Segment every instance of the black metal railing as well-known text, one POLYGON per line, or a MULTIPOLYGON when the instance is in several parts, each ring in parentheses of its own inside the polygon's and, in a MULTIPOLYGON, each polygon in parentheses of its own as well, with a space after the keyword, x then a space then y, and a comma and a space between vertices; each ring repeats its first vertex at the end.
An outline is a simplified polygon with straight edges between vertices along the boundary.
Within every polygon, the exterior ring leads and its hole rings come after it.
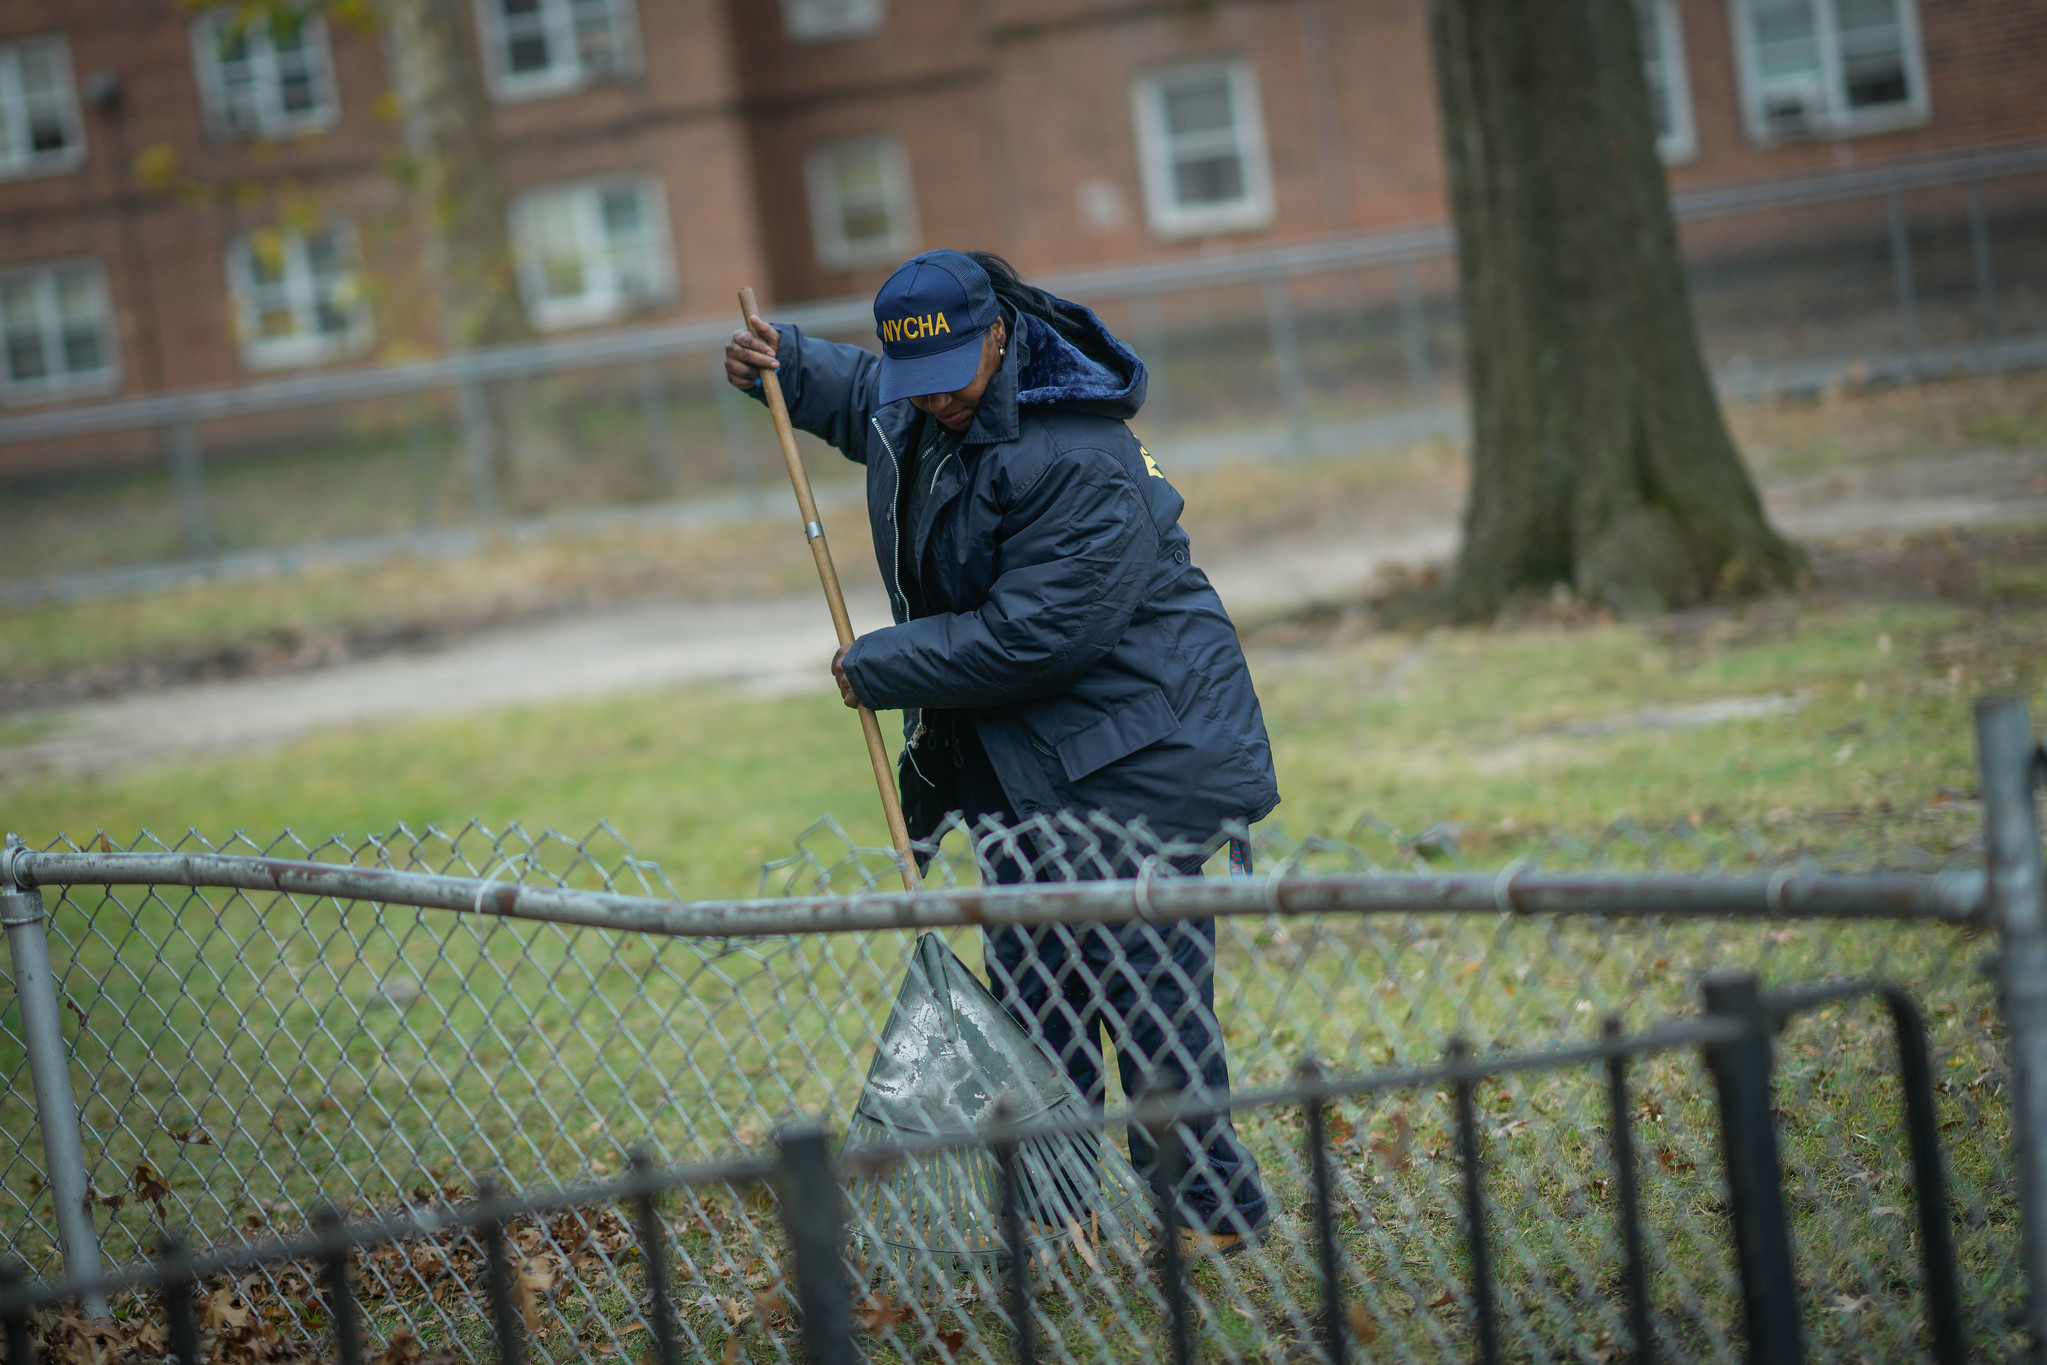
POLYGON ((305 1233, 196 1256, 168 1232, 155 1262, 91 1280, 29 1285, 10 1267, 0 1267, 0 1315, 9 1365, 38 1365, 34 1317, 57 1305, 153 1291, 159 1295, 170 1353, 179 1365, 204 1365, 193 1295, 207 1277, 285 1263, 314 1266, 338 1365, 364 1365, 366 1333, 349 1281, 350 1258, 361 1249, 426 1236, 465 1232, 482 1245, 490 1319, 500 1365, 520 1365, 526 1356, 509 1225, 530 1215, 607 1205, 630 1206, 646 1276, 644 1308, 656 1365, 679 1365, 681 1354, 658 1197, 675 1188, 767 1182, 777 1192, 805 1358, 815 1365, 851 1365, 858 1359, 844 1179, 872 1178, 907 1160, 970 1148, 988 1148, 998 1169, 1004 1312, 1018 1365, 1036 1365, 1024 1144, 1128 1123, 1149 1130, 1158 1158, 1148 1180, 1166 1344, 1175 1365, 1188 1365, 1196 1355, 1186 1256, 1173 1229, 1193 1225, 1181 1209, 1181 1154, 1197 1123, 1229 1110, 1296 1105, 1303 1111, 1320 1306, 1318 1343, 1329 1365, 1345 1365, 1352 1346, 1345 1303, 1345 1251, 1338 1233, 1327 1112, 1332 1101, 1447 1085, 1453 1093, 1453 1143, 1459 1169, 1472 1334, 1478 1360, 1493 1365, 1501 1355, 1477 1090, 1484 1082, 1514 1074, 1592 1065, 1605 1069, 1631 1359, 1646 1365, 1657 1355, 1628 1080, 1629 1063, 1652 1054, 1697 1047, 1713 1079, 1727 1191, 1727 1231, 1735 1250, 1749 1359, 1760 1365, 1803 1362, 1802 1318, 1772 1100, 1775 1035, 1790 1019, 1823 1005, 1873 996, 1888 1008, 1895 1037, 1919 1233, 1927 1353, 1940 1365, 1961 1365, 1967 1353, 1924 1022, 1913 996, 1888 982, 1847 981, 1765 993, 1752 973, 1729 973, 1703 981, 1704 1014, 1628 1035, 1611 1016, 1594 1043, 1481 1059, 1459 1038, 1440 1065, 1331 1077, 1310 1057, 1287 1088, 1209 1096, 1149 1092, 1123 1113, 1067 1124, 1012 1123, 1002 1111, 987 1130, 849 1151, 834 1162, 825 1130, 815 1124, 782 1129, 776 1157, 661 1170, 641 1153, 619 1179, 513 1198, 485 1185, 472 1201, 414 1209, 396 1217, 347 1223, 330 1209, 305 1233))

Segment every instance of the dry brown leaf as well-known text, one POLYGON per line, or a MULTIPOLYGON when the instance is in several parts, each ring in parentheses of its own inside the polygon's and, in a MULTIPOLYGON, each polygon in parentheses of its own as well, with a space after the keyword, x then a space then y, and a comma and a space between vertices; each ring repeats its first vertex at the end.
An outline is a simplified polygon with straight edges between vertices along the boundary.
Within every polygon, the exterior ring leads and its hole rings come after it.
POLYGON ((740 1357, 740 1340, 736 1334, 727 1338, 722 1355, 722 1365, 736 1365, 740 1357))
POLYGON ((1414 1129, 1405 1109, 1394 1112, 1390 1136, 1371 1143, 1371 1154, 1389 1173, 1404 1170, 1410 1163, 1414 1134, 1414 1129))
POLYGON ((164 1201, 172 1192, 162 1175, 145 1159, 138 1162, 134 1169, 131 1187, 137 1196, 152 1205, 161 1221, 167 1217, 164 1201))
POLYGON ((231 1287, 223 1287, 208 1295, 202 1303, 200 1315, 201 1325, 205 1330, 219 1331, 249 1327, 253 1319, 252 1312, 231 1287))
POLYGON ((526 1331, 530 1336, 539 1329, 539 1299, 553 1288, 554 1281, 552 1272, 544 1262, 533 1258, 526 1258, 520 1262, 515 1290, 526 1331))
POLYGON ((948 1356, 957 1358, 965 1348, 966 1334, 963 1330, 955 1329, 951 1330, 939 1331, 935 1334, 938 1341, 948 1356))
POLYGON ((1346 1306, 1346 1318, 1351 1331, 1356 1340, 1363 1345, 1369 1345, 1375 1342, 1379 1334, 1377 1321, 1361 1303, 1353 1303, 1346 1306))
POLYGON ((1352 1140, 1355 1136, 1355 1125, 1347 1118, 1339 1114, 1330 1117, 1326 1122, 1325 1130, 1329 1143, 1333 1146, 1339 1146, 1352 1140))
POLYGON ((1102 1267, 1092 1245, 1092 1240, 1086 1231, 1081 1228, 1076 1219, 1069 1217, 1067 1224, 1067 1231, 1076 1250, 1086 1265, 1097 1275, 1102 1274, 1102 1267))
POLYGON ((895 1301, 887 1296, 871 1294, 856 1307, 856 1319, 865 1330, 872 1332, 882 1332, 891 1329, 899 1319, 900 1313, 895 1301))
POLYGON ((1445 1289, 1437 1297, 1429 1302, 1428 1307, 1438 1310, 1456 1306, 1457 1298, 1454 1291, 1445 1289))

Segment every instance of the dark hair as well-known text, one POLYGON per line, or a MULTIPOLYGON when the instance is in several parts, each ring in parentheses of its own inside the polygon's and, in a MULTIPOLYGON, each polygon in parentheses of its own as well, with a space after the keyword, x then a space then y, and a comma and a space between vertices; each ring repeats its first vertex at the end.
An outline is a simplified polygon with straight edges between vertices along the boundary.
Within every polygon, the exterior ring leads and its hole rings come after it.
POLYGON ((1090 331, 1079 317, 1068 311, 1061 301, 1045 291, 1025 282, 1012 264, 998 254, 986 251, 970 250, 962 253, 982 267, 988 275, 997 298, 1017 314, 1028 314, 1046 323, 1070 340, 1082 341, 1090 331))

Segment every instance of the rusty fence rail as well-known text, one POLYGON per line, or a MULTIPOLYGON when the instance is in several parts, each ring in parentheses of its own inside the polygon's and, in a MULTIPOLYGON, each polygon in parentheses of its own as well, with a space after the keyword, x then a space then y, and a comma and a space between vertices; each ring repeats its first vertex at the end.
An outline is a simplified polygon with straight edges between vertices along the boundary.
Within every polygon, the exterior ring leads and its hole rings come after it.
MULTIPOLYGON (((767 1137, 799 1118, 847 1130, 914 938, 929 933, 993 966, 1002 935, 1211 934, 1214 1002, 1239 1131, 1276 1210, 1247 1255, 1183 1266, 1188 1349, 1233 1361, 1328 1337, 1326 1234, 1342 1240, 1348 1338, 1401 1360, 1466 1351, 1492 1332, 1509 1355, 1654 1348, 1666 1359, 1720 1359, 1756 1339, 1754 1272, 1730 1161, 1700 1135, 1730 1121, 1727 1066, 1687 1067, 1685 1046, 1641 1058, 1619 1120, 1611 1086, 1517 1058, 1602 1062, 1689 1006, 1701 982, 1747 972, 1788 1025, 1772 1055, 1784 1218, 1800 1252, 1791 1321, 1814 1358, 1951 1356, 1933 1344, 1950 1316, 1980 1355, 2024 1353, 2045 1340, 2047 927, 2034 790, 2042 762, 2023 701, 2002 698, 1977 712, 1986 834, 1982 867, 1844 873, 1745 849, 1648 840, 1563 850, 1489 871, 1441 870, 1437 837, 1264 847, 1259 876, 1177 876, 1187 853, 1093 821, 963 830, 939 848, 926 893, 887 893, 888 854, 808 843, 750 900, 689 902, 611 838, 403 831, 361 844, 7 848, 0 865, 12 997, 0 996, 0 1237, 43 1280, 69 1279, 90 1313, 102 1265, 150 1259, 162 1226, 183 1229, 198 1256, 248 1258, 251 1239, 301 1236, 331 1205, 359 1222, 502 1188, 598 1189, 633 1157, 694 1171, 759 1160, 767 1137), (1928 1308, 1925 1146, 1929 1120, 1948 1146, 1955 1310, 1928 1308), (1833 978, 1892 983, 1889 1027, 1844 995, 1784 992, 1833 978), (991 856, 1036 848, 1035 884, 982 887, 991 856), (1468 1238, 1475 1154, 1485 1157, 1488 1238, 1468 1238), (1320 1112, 1300 1099, 1304 1053, 1334 1077, 1320 1112), (1925 1017, 1918 1072, 1897 1009, 1908 998, 1925 1017), (1611 1162, 1623 1140, 1641 1148, 1621 1178, 1611 1162), (1638 1222, 1609 1218, 1616 1199, 1639 1204, 1638 1222)), ((1164 1340, 1177 1311, 1138 1251, 1142 1227, 1114 1221, 1031 1229, 1040 1360, 1132 1359, 1164 1340)), ((669 1215, 680 1340, 770 1363, 797 1353, 770 1300, 790 1243, 763 1206, 721 1195, 669 1215)), ((520 1229, 516 1254, 549 1269, 520 1312, 531 1353, 593 1363, 627 1348, 650 1307, 617 1299, 633 1237, 551 1225, 520 1229)), ((922 1249, 906 1269, 872 1257, 858 1319, 901 1354, 1003 1355, 982 1332, 1008 1292, 970 1252, 922 1249)), ((364 1262, 365 1349, 424 1342, 469 1360, 487 1356, 489 1305, 446 1252, 364 1262)), ((267 1270, 236 1292, 304 1296, 267 1270)), ((1131 1170, 1136 1204, 1165 1161, 1131 1170)))

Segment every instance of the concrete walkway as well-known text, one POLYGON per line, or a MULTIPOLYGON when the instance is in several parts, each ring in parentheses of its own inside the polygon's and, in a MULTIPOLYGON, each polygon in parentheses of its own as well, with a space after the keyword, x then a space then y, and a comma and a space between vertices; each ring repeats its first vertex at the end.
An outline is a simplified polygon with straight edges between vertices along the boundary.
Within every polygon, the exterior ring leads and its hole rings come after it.
MULTIPOLYGON (((177 687, 17 716, 39 737, 0 751, 0 775, 40 771, 85 777, 187 758, 276 747, 318 730, 696 683, 726 684, 763 695, 830 686, 826 665, 835 641, 820 597, 805 596, 715 606, 645 605, 472 636, 446 645, 312 672, 177 687)), ((1390 530, 1366 528, 1340 542, 1283 543, 1264 553, 1223 559, 1207 566, 1233 615, 1246 620, 1357 594, 1389 566, 1443 559, 1455 548, 1456 528, 1446 519, 1390 530)), ((1792 488, 1772 496, 1772 517, 1784 532, 1800 539, 2047 518, 2047 497, 1858 493, 1820 497, 1792 488)), ((848 601, 857 632, 886 624, 886 604, 877 592, 848 601)))

